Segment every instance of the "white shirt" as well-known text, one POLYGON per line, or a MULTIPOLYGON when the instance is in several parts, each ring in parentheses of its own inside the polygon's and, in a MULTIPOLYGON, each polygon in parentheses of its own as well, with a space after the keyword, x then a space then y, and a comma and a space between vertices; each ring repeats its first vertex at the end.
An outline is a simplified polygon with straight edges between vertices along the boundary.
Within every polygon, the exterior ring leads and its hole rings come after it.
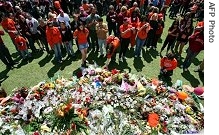
POLYGON ((33 19, 33 16, 31 20, 27 19, 26 18, 26 22, 28 26, 29 27, 32 34, 36 34, 38 32, 37 28, 39 25, 38 21, 34 18, 33 19))
POLYGON ((63 17, 59 14, 57 17, 57 18, 59 22, 63 22, 64 21, 67 27, 68 25, 70 28, 70 23, 69 25, 70 20, 69 15, 65 13, 64 12, 64 17, 63 17))

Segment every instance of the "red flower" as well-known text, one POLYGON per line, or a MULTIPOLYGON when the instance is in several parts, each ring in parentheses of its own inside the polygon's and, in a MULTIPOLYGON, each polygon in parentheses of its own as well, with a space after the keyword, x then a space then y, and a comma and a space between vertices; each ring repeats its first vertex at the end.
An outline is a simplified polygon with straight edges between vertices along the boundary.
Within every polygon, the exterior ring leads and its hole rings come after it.
POLYGON ((82 77, 82 72, 80 70, 77 74, 78 79, 79 78, 82 77))
POLYGON ((32 134, 34 135, 40 135, 38 131, 37 131, 32 134))
POLYGON ((88 102, 90 102, 90 97, 86 97, 86 102, 90 103, 88 102))
POLYGON ((71 128, 74 130, 76 130, 76 124, 72 123, 71 128))
POLYGON ((111 70, 111 73, 114 75, 120 72, 116 69, 112 69, 114 70, 111 70))
POLYGON ((82 87, 79 87, 78 92, 82 93, 80 92, 82 92, 82 87))

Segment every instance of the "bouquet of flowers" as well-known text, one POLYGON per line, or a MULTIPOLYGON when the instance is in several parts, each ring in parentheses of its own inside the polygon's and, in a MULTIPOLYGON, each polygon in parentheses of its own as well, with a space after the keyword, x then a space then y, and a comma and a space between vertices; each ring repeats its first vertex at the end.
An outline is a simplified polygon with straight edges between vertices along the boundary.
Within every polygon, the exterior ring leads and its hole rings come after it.
POLYGON ((79 132, 83 132, 87 133, 87 123, 86 116, 87 114, 86 109, 79 109, 75 110, 75 109, 72 105, 71 99, 70 101, 69 99, 66 103, 62 103, 55 109, 54 109, 52 121, 52 132, 54 129, 62 132, 66 132, 69 134, 74 134, 74 135, 78 133, 79 132))

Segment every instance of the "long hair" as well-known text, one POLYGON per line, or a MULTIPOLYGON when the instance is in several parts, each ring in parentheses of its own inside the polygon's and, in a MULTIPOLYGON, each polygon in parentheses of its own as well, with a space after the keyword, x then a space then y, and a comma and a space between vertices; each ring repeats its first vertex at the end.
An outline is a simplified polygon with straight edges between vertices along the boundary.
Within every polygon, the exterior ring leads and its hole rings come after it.
POLYGON ((78 27, 77 25, 77 30, 80 31, 81 31, 85 32, 85 24, 84 26, 83 22, 80 21, 78 27), (83 30, 80 29, 80 26, 83 26, 83 30))

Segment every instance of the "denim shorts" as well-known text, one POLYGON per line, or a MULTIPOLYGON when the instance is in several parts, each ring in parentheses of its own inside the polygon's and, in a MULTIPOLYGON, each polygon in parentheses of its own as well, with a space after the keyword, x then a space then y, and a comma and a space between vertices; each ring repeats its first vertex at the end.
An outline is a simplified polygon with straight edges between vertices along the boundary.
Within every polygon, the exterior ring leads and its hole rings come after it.
POLYGON ((89 44, 87 43, 83 43, 85 44, 79 44, 79 50, 85 49, 89 47, 89 44))

